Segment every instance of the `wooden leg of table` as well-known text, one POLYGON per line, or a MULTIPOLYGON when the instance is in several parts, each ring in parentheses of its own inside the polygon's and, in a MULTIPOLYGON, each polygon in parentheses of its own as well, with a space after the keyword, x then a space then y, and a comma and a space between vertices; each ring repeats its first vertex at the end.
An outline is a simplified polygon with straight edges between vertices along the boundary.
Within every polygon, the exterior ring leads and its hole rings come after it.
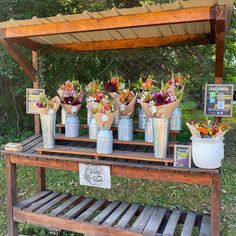
POLYGON ((36 176, 37 180, 36 179, 37 183, 37 192, 40 192, 45 190, 46 189, 45 182, 45 168, 41 167, 40 166, 37 170, 37 172, 36 176))
POLYGON ((212 184, 211 203, 211 235, 214 236, 219 236, 220 234, 220 205, 221 207, 220 198, 220 192, 221 180, 219 175, 214 175, 212 178, 212 184))
POLYGON ((16 164, 12 164, 9 157, 6 157, 6 175, 7 195, 7 210, 8 230, 8 236, 18 236, 18 226, 17 222, 14 222, 13 217, 13 206, 16 204, 17 200, 17 181, 16 168, 16 164))

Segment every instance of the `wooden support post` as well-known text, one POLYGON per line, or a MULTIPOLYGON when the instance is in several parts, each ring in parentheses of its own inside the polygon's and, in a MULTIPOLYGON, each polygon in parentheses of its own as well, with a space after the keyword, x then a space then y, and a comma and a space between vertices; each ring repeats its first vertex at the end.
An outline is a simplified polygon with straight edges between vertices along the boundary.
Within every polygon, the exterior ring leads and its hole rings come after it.
MULTIPOLYGON (((41 167, 40 166, 37 170, 36 178, 37 186, 37 192, 40 192, 46 189, 45 182, 45 168, 41 167)), ((39 115, 34 115, 35 133, 39 135, 40 133, 40 122, 39 115)), ((38 70, 38 52, 36 51, 32 51, 32 59, 33 65, 36 71, 38 70)), ((33 83, 33 88, 39 88, 39 82, 37 76, 37 81, 33 83)))
POLYGON ((1 38, 0 43, 7 51, 10 55, 23 70, 24 72, 33 82, 36 81, 35 74, 35 70, 33 66, 28 60, 25 56, 20 50, 17 46, 17 45, 10 41, 6 39, 2 39, 1 38))
POLYGON ((7 210, 8 230, 8 236, 18 236, 18 226, 17 222, 14 222, 13 217, 13 206, 16 204, 17 200, 17 181, 16 168, 16 164, 12 164, 10 161, 10 157, 8 156, 6 156, 6 177, 7 197, 7 210))
POLYGON ((211 202, 211 235, 215 236, 219 236, 220 234, 220 208, 221 204, 220 197, 221 179, 220 175, 213 175, 212 179, 212 183, 211 202))

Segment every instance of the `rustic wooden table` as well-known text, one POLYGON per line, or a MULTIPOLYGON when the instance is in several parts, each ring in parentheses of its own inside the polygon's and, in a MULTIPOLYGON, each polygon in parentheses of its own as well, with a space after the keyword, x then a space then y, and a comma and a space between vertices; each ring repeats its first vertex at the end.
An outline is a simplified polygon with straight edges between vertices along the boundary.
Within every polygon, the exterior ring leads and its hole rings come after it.
MULTIPOLYGON (((24 222, 41 225, 50 228, 56 228, 70 231, 83 233, 87 235, 174 235, 177 225, 182 224, 182 228, 181 235, 191 235, 193 229, 198 228, 200 235, 210 235, 215 236, 219 235, 220 215, 220 181, 221 179, 219 170, 205 170, 197 168, 179 168, 173 167, 171 162, 165 162, 161 163, 141 160, 131 160, 105 156, 93 156, 95 142, 65 140, 63 137, 59 137, 55 150, 61 150, 54 153, 52 151, 48 152, 42 148, 42 135, 35 135, 23 142, 23 152, 3 152, 6 162, 7 198, 8 232, 8 236, 14 236, 18 235, 18 222, 24 222), (211 187, 211 216, 198 214, 191 212, 183 212, 179 210, 169 210, 154 206, 145 206, 125 202, 109 201, 102 199, 99 200, 49 191, 45 187, 45 168, 66 170, 71 171, 79 171, 79 163, 89 163, 99 165, 107 165, 111 167, 111 174, 114 176, 123 176, 133 178, 182 183, 203 185, 207 185, 211 187), (38 193, 31 197, 22 201, 17 201, 17 178, 16 165, 24 165, 38 167, 37 174, 37 187, 38 193), (62 151, 68 149, 73 150, 67 153, 62 151), (82 153, 78 155, 81 147, 82 153), (94 212, 98 212, 96 216, 94 212)), ((114 149, 119 150, 119 155, 127 153, 129 155, 137 153, 137 156, 151 155, 152 147, 146 146, 118 144, 114 144, 114 149)))

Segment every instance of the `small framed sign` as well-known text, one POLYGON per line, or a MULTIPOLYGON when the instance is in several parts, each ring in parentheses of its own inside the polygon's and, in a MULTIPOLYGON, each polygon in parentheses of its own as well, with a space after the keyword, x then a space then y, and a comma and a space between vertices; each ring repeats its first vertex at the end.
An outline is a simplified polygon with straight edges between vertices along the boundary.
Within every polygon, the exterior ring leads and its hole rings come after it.
POLYGON ((234 92, 233 84, 206 84, 205 87, 205 92, 204 111, 204 115, 220 117, 232 117, 233 99, 233 90, 234 92))
POLYGON ((43 89, 26 89, 26 113, 29 114, 39 114, 37 109, 36 105, 39 101, 41 95, 45 94, 45 90, 43 89))
POLYGON ((83 185, 87 186, 94 187, 109 189, 111 188, 111 177, 110 168, 109 166, 95 165, 79 164, 79 168, 80 184, 83 185))
POLYGON ((174 148, 174 166, 177 167, 186 167, 190 168, 191 166, 191 145, 175 145, 174 148))

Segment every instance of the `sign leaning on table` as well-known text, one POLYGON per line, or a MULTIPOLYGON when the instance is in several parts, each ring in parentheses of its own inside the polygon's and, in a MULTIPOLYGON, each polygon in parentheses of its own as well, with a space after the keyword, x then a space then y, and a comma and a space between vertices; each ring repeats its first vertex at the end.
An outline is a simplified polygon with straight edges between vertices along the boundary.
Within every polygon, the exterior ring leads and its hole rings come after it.
POLYGON ((174 148, 174 166, 177 167, 191 167, 191 145, 175 145, 174 148))

